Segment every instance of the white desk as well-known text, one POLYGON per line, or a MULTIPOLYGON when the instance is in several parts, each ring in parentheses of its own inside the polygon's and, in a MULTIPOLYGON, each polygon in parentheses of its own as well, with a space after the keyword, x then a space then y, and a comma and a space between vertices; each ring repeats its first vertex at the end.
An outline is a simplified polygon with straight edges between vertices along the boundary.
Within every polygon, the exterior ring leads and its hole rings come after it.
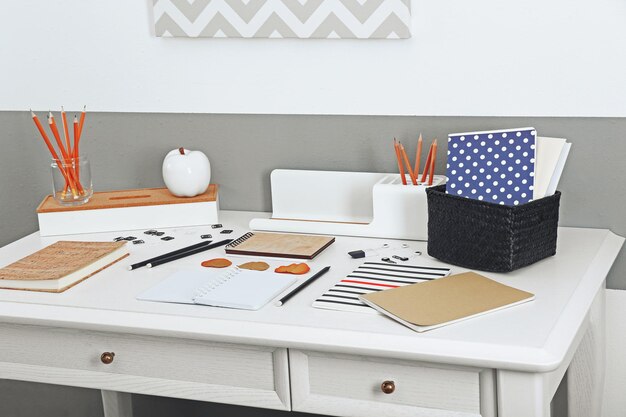
MULTIPOLYGON (((533 302, 421 334, 416 333, 382 316, 322 310, 310 307, 314 299, 362 262, 348 257, 346 252, 378 245, 371 239, 338 237, 336 243, 311 262, 312 271, 331 264, 331 271, 281 307, 269 305, 257 312, 136 301, 135 296, 175 270, 224 253, 221 248, 152 269, 126 270, 126 265, 172 249, 197 242, 200 234, 211 233, 220 240, 219 230, 203 227, 168 230, 177 239, 166 243, 138 232, 131 233, 149 242, 145 245, 130 245, 131 256, 62 294, 0 290, 0 378, 102 389, 106 417, 131 415, 128 392, 341 416, 432 416, 537 417, 550 415, 549 403, 584 335, 603 327, 602 315, 592 321, 593 312, 603 310, 604 280, 624 240, 606 230, 560 228, 557 256, 512 273, 484 275, 537 294, 533 302), (385 395, 379 387, 386 379, 395 381, 395 393, 385 395), (102 352, 115 352, 114 361, 108 365, 101 363, 102 352)), ((4 266, 58 239, 32 234, 0 249, 0 266, 4 266)), ((235 238, 247 230, 248 220, 260 213, 222 212, 220 220, 235 238)), ((425 242, 408 242, 412 248, 424 251, 419 263, 436 266, 442 264, 426 255, 425 242)), ((127 232, 72 236, 77 240, 110 240, 127 232)), ((452 273, 464 271, 453 267, 452 273)))

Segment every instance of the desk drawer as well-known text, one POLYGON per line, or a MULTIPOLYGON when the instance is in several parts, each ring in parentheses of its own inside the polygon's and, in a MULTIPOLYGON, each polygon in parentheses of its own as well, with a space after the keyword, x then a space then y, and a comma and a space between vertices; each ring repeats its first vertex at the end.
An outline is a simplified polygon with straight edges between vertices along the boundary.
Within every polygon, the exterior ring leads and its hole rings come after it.
POLYGON ((422 363, 378 358, 289 350, 293 410, 314 413, 342 416, 377 417, 386 416, 403 417, 480 416, 479 370, 449 367, 443 365, 435 367, 422 363), (385 388, 389 393, 383 393, 382 384, 387 381, 385 388))
POLYGON ((289 399, 287 354, 285 349, 278 349, 206 342, 194 340, 83 331, 68 329, 2 324, 0 328, 0 378, 35 381, 40 382, 190 399, 286 410, 290 408, 289 399), (111 364, 104 364, 101 355, 106 352, 114 353, 111 364))

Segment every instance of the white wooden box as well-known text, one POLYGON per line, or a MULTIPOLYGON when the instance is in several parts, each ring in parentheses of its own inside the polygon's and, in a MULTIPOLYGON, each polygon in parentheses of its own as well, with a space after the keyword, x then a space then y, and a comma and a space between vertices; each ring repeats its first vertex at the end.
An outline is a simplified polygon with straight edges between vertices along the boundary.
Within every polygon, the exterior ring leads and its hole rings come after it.
POLYGON ((89 202, 81 206, 71 207, 59 205, 51 196, 47 196, 37 209, 40 232, 41 236, 105 232, 114 231, 193 226, 217 223, 219 206, 218 202, 217 185, 211 184, 205 193, 195 197, 185 198, 175 197, 165 188, 140 189, 94 193, 89 202))

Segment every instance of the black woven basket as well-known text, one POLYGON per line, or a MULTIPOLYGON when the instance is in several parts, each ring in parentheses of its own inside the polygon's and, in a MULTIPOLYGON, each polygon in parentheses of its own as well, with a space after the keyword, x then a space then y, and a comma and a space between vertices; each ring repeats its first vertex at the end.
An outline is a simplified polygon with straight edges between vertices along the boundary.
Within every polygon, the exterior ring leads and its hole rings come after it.
POLYGON ((446 185, 426 188, 428 203, 428 254, 444 262, 468 268, 496 272, 507 272, 529 265, 547 257, 555 255, 557 236, 560 195, 558 191, 553 195, 518 206, 507 206, 446 194, 446 185))

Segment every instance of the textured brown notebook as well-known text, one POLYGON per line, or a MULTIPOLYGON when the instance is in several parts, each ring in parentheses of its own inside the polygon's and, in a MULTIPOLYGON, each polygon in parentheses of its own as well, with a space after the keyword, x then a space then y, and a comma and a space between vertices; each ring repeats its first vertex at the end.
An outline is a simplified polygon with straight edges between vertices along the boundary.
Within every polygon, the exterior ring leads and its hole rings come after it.
POLYGON ((97 242, 59 241, 0 269, 0 288, 52 292, 61 292, 107 267, 128 255, 127 242, 97 242))
POLYGON ((473 272, 467 272, 430 281, 364 295, 360 297, 363 302, 395 320, 416 331, 421 332, 533 300, 533 294, 502 284, 473 272))
POLYGON ((225 250, 228 254, 287 258, 306 259, 312 259, 335 241, 335 237, 313 235, 293 234, 265 233, 255 233, 249 232, 244 235, 230 244, 226 246, 225 250))

